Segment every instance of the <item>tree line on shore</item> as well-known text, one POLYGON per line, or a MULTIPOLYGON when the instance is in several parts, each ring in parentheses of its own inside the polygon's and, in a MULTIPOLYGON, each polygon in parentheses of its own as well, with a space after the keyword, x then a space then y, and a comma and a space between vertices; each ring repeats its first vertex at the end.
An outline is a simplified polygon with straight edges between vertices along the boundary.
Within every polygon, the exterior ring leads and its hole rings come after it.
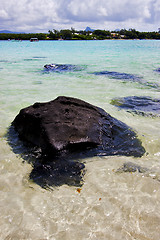
POLYGON ((55 30, 57 29, 50 30, 46 33, 0 33, 0 40, 6 40, 10 39, 21 40, 29 40, 32 38, 38 38, 38 40, 95 40, 116 39, 155 39, 160 40, 160 31, 156 32, 140 32, 134 29, 130 29, 128 30, 124 29, 113 31, 105 30, 101 30, 99 29, 90 31, 82 30, 79 31, 72 28, 71 29, 55 30))

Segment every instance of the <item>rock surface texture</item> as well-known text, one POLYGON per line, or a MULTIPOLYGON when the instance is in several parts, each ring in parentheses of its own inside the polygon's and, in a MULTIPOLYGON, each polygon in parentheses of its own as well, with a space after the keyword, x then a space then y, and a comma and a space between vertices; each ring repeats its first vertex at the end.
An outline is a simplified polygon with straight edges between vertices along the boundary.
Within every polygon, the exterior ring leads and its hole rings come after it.
POLYGON ((137 138, 136 135, 128 126, 109 115, 102 109, 78 99, 62 96, 52 101, 44 103, 36 103, 33 105, 21 110, 13 122, 13 125, 18 133, 20 138, 42 149, 42 155, 48 156, 52 159, 61 156, 68 156, 77 153, 87 152, 91 155, 122 155, 140 157, 144 154, 145 151, 140 142, 137 138))

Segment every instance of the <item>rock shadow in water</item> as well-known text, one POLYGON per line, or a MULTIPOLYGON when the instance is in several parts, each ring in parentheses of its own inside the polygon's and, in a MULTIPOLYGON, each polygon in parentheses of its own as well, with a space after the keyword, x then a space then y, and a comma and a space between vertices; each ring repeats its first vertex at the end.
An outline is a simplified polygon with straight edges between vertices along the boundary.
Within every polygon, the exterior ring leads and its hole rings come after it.
POLYGON ((133 112, 133 113, 145 116, 155 116, 160 117, 160 99, 154 99, 150 97, 146 96, 131 96, 127 97, 121 98, 116 98, 111 101, 111 104, 114 105, 119 108, 125 109, 129 112, 133 112))

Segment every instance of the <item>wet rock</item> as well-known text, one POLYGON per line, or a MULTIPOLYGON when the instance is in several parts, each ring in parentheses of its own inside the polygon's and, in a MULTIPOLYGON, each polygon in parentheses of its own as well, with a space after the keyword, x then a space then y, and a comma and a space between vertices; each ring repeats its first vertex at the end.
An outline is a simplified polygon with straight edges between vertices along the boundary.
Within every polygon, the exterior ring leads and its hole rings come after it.
POLYGON ((83 68, 81 66, 68 64, 47 64, 44 66, 45 70, 49 71, 58 72, 68 72, 77 71, 81 71, 83 68))
POLYGON ((92 149, 97 153, 105 153, 108 155, 113 155, 117 154, 124 155, 142 156, 144 153, 144 149, 141 145, 140 141, 137 139, 136 135, 128 126, 107 114, 104 110, 78 99, 67 97, 59 97, 56 99, 46 103, 36 103, 31 106, 21 110, 13 122, 13 125, 21 138, 41 148, 43 153, 52 156, 60 155, 92 149))
POLYGON ((111 101, 111 105, 112 104, 119 108, 122 108, 134 113, 146 116, 160 116, 160 99, 154 99, 150 97, 144 96, 130 96, 128 97, 120 98, 116 98, 111 101))
POLYGON ((52 101, 44 103, 37 103, 21 110, 13 122, 11 129, 14 128, 14 134, 10 134, 10 142, 15 140, 15 133, 17 133, 18 137, 25 143, 29 144, 29 148, 35 160, 33 162, 32 160, 33 170, 30 175, 30 178, 43 187, 48 186, 67 184, 70 185, 81 186, 85 170, 85 166, 81 159, 97 155, 122 155, 140 157, 145 153, 145 150, 138 139, 134 131, 133 131, 125 124, 111 116, 102 109, 78 99, 67 97, 59 97, 52 101))

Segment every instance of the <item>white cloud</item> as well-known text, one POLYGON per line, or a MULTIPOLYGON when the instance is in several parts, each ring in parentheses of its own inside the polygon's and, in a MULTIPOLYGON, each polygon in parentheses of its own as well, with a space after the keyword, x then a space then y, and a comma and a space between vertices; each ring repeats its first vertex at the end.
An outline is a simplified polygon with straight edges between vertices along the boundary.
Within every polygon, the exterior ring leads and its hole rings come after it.
POLYGON ((147 30, 147 28, 150 30, 157 30, 160 19, 160 0, 100 0, 102 1, 96 0, 25 0, 18 1, 16 0, 0 0, 0 30, 5 29, 17 31, 21 30, 24 31, 37 31, 37 32, 41 30, 46 32, 50 29, 57 28, 55 29, 68 28, 73 27, 81 29, 88 25, 95 28, 107 29, 111 29, 124 27, 127 28, 134 27, 138 30, 147 30))
POLYGON ((4 19, 4 20, 8 19, 8 15, 6 11, 3 9, 1 9, 0 12, 0 19, 4 19))
POLYGON ((151 17, 151 14, 148 7, 146 6, 145 5, 144 12, 144 17, 149 18, 151 17))

